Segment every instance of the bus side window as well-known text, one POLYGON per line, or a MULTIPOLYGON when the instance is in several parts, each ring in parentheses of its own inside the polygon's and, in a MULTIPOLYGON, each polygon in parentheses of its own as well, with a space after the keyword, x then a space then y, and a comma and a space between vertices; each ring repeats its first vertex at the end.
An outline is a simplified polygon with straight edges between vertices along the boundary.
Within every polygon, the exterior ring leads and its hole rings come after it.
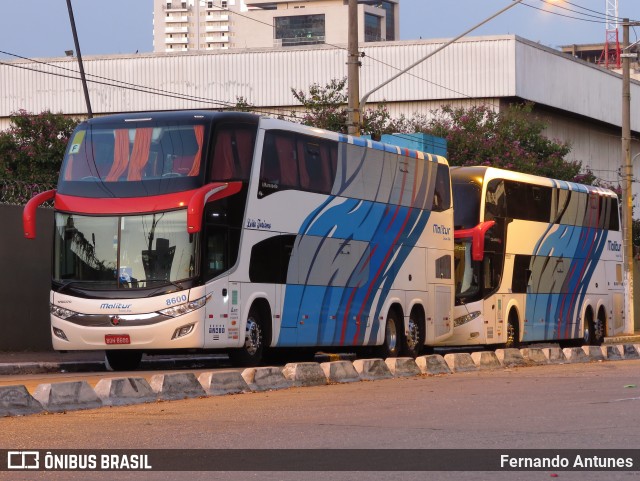
POLYGON ((329 152, 327 142, 321 141, 315 139, 300 137, 298 140, 298 155, 301 187, 303 190, 325 194, 329 194, 333 185, 329 152))
POLYGON ((619 217, 618 198, 612 198, 609 204, 610 213, 609 216, 609 222, 608 229, 614 231, 619 231, 620 229, 619 217))
POLYGON ((434 195, 432 211, 443 211, 448 209, 451 207, 450 182, 449 170, 447 166, 443 164, 438 164, 436 174, 434 195))
POLYGON ((237 180, 248 181, 249 177, 255 144, 255 129, 248 126, 231 124, 232 125, 223 125, 218 128, 215 138, 213 152, 212 165, 210 177, 210 181, 218 181, 237 180))

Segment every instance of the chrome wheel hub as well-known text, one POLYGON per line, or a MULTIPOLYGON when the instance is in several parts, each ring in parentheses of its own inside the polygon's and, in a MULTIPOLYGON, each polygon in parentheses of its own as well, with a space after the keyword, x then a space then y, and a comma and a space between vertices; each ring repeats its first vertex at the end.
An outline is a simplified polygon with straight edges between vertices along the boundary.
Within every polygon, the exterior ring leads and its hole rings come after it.
POLYGON ((245 348, 248 354, 255 355, 261 345, 260 325, 252 318, 249 318, 247 321, 246 331, 245 348))
POLYGON ((385 337, 386 341, 389 351, 395 351, 397 346, 397 335, 396 328, 395 324, 391 318, 388 318, 387 321, 385 337))

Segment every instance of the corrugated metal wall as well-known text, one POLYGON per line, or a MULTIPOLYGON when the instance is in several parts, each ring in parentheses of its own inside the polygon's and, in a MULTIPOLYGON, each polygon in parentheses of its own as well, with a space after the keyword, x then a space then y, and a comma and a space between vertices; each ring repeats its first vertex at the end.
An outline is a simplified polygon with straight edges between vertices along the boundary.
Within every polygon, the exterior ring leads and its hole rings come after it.
MULTIPOLYGON (((258 106, 290 107, 296 104, 290 88, 306 90, 314 81, 323 84, 334 78, 346 77, 346 50, 334 47, 322 46, 304 49, 283 49, 243 50, 220 53, 180 54, 152 54, 129 56, 90 57, 85 59, 85 70, 93 82, 89 85, 92 107, 95 113, 196 108, 215 108, 228 103, 234 104, 240 95, 258 106), (157 89, 148 94, 144 87, 157 89)), ((464 41, 447 48, 371 97, 370 101, 385 100, 392 102, 515 96, 514 37, 486 37, 464 41)), ((86 111, 81 85, 76 79, 77 63, 72 59, 48 59, 43 63, 13 62, 13 67, 0 64, 0 118, 19 109, 37 112, 47 109, 72 114, 81 114, 86 111)), ((369 44, 362 46, 361 93, 364 93, 443 44, 436 41, 418 41, 369 44)))

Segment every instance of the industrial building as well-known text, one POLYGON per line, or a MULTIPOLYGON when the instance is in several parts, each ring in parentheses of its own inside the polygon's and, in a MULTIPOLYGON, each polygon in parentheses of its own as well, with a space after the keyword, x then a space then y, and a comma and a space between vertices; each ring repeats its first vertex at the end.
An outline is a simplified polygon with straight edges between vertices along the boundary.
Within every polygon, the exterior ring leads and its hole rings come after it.
MULTIPOLYGON (((466 38, 448 47, 371 96, 368 106, 384 100, 393 116, 425 114, 445 104, 460 106, 484 104, 498 110, 514 102, 529 101, 536 103, 535 111, 548 123, 547 136, 571 143, 570 159, 578 161, 606 183, 617 185, 621 160, 622 79, 619 74, 513 35, 466 38)), ((265 114, 288 113, 299 107, 290 89, 306 90, 314 82, 322 84, 345 77, 347 53, 343 47, 323 44, 273 48, 233 49, 222 51, 115 55, 84 58, 84 65, 89 81, 89 93, 94 114, 152 110, 229 108, 241 96, 265 114)), ((66 57, 12 62, 0 66, 0 129, 7 129, 9 113, 22 109, 32 112, 47 110, 83 117, 86 107, 76 59, 66 57)), ((443 44, 444 40, 406 41, 362 43, 361 92, 367 92, 443 44)), ((631 80, 631 136, 636 140, 640 132, 640 82, 631 80)), ((640 142, 633 140, 632 155, 640 154, 640 142)), ((640 179, 640 164, 634 161, 634 175, 640 179)))

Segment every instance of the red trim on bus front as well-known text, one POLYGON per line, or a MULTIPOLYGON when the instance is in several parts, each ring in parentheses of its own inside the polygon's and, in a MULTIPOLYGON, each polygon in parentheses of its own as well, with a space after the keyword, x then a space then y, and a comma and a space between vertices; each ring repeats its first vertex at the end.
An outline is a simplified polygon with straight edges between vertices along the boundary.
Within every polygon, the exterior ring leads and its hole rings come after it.
POLYGON ((214 201, 237 193, 241 190, 242 182, 231 182, 229 183, 211 183, 204 186, 197 190, 191 198, 188 205, 187 212, 187 231, 190 233, 195 233, 200 231, 202 227, 204 205, 208 202, 214 201))
POLYGON ((94 198, 80 197, 58 194, 55 200, 55 208, 58 210, 82 214, 141 214, 182 208, 186 208, 191 198, 198 190, 189 190, 189 191, 145 197, 123 198, 94 198))
MULTIPOLYGON (((55 195, 55 206, 56 210, 81 214, 109 215, 138 214, 143 214, 184 208, 187 209, 187 229, 190 234, 201 231, 203 210, 206 203, 238 193, 242 187, 242 182, 235 182, 225 183, 217 182, 208 184, 198 189, 147 197, 123 198, 93 198, 81 197, 59 194, 55 195)), ((25 216, 31 202, 35 202, 40 196, 35 196, 25 208, 25 216)), ((30 226, 28 232, 35 232, 35 228, 30 226)), ((27 228, 25 223, 25 236, 31 239, 27 234, 27 228)), ((53 197, 53 195, 39 202, 41 203, 53 197)), ((30 208, 34 211, 38 204, 30 208)))
POLYGON ((485 235, 488 229, 495 225, 495 221, 487 221, 481 223, 474 227, 469 229, 463 229, 454 231, 454 239, 467 238, 472 237, 472 260, 477 261, 482 261, 484 256, 484 241, 485 235))
POLYGON ((29 200, 25 206, 23 212, 23 227, 25 238, 30 239, 34 239, 36 236, 36 213, 37 207, 49 200, 50 200, 56 197, 56 190, 52 189, 38 194, 29 200))

